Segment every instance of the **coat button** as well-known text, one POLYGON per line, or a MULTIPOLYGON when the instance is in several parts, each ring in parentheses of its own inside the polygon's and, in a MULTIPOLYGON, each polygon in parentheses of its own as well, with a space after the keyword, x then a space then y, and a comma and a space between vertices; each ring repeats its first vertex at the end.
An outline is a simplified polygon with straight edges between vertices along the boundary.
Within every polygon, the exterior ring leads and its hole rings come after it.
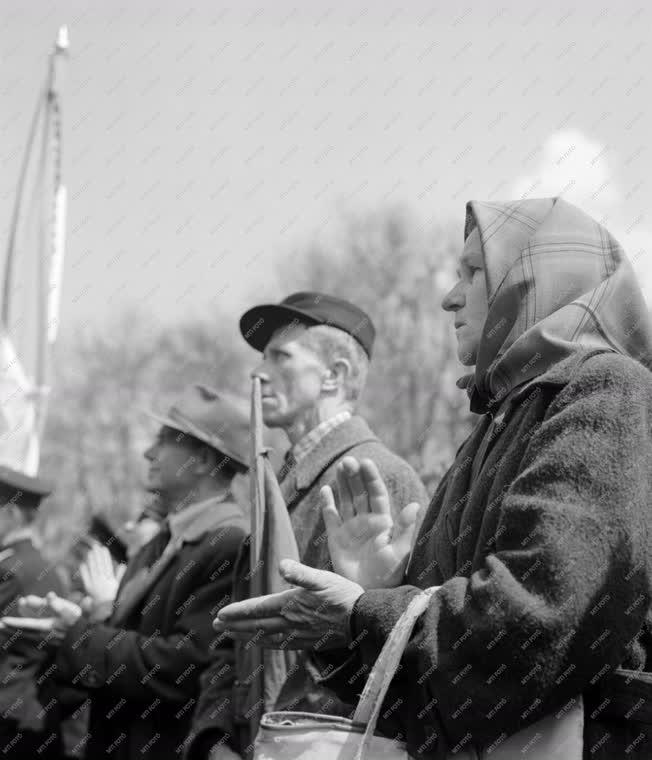
POLYGON ((241 683, 239 679, 235 679, 234 684, 236 687, 241 685, 241 683))
POLYGON ((99 676, 95 671, 93 671, 88 675, 87 679, 87 683, 91 686, 96 686, 98 685, 100 681, 99 676))

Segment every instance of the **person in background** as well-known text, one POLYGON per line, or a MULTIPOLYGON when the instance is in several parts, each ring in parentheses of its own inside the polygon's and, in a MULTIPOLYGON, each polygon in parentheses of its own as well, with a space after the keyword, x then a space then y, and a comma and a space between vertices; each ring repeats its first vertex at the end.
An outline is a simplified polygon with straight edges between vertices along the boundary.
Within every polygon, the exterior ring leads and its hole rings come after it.
POLYGON ((92 536, 98 540, 90 539, 83 560, 79 565, 78 574, 85 593, 79 604, 91 621, 102 621, 110 617, 122 576, 126 569, 126 562, 136 556, 140 550, 156 536, 163 524, 165 517, 157 494, 152 505, 145 508, 136 519, 127 521, 123 527, 124 544, 106 525, 102 531, 103 521, 99 516, 94 516, 91 522, 92 536))
POLYGON ((127 557, 131 558, 137 554, 140 549, 152 539, 158 532, 162 525, 166 514, 162 512, 157 500, 154 505, 148 507, 141 512, 136 519, 127 521, 122 528, 121 533, 125 541, 127 557))
POLYGON ((107 548, 116 563, 122 564, 126 563, 127 557, 127 548, 125 542, 114 532, 105 515, 99 514, 93 514, 91 518, 87 534, 90 548, 93 542, 99 543, 107 548))
POLYGON ((131 558, 121 582, 113 611, 105 621, 91 621, 81 608, 53 595, 46 599, 26 597, 21 608, 24 615, 49 615, 54 629, 61 632, 55 663, 59 680, 85 689, 90 702, 90 716, 85 753, 87 760, 109 757, 119 760, 175 760, 180 756, 198 694, 199 675, 214 658, 228 671, 232 658, 232 644, 226 639, 213 649, 212 615, 230 598, 235 557, 249 529, 239 506, 231 499, 230 484, 236 473, 247 470, 249 420, 245 405, 232 395, 195 384, 185 391, 165 416, 155 418, 162 424, 157 437, 144 454, 149 464, 147 488, 157 493, 166 516, 158 533, 131 558))
MULTIPOLYGON (((52 672, 45 669, 51 655, 48 642, 35 632, 6 629, 0 630, 0 757, 59 759, 62 752, 57 700, 52 698, 52 672)), ((3 465, 0 469, 0 615, 9 617, 18 615, 18 599, 27 594, 44 596, 51 591, 62 596, 67 592, 57 568, 44 558, 34 526, 42 501, 52 490, 52 486, 42 478, 25 475, 3 465)))
MULTIPOLYGON (((369 316, 352 303, 327 294, 304 292, 288 296, 279 304, 259 305, 244 313, 239 325, 243 336, 250 345, 263 354, 260 362, 253 372, 261 381, 263 421, 267 427, 283 429, 292 444, 280 473, 280 486, 290 517, 302 561, 314 568, 331 568, 319 496, 322 486, 333 483, 338 465, 346 456, 371 457, 378 463, 395 503, 424 502, 426 490, 411 466, 381 443, 357 410, 369 371, 376 330, 369 316)), ((218 663, 205 672, 186 755, 189 760, 224 760, 250 756, 254 735, 249 717, 254 706, 250 704, 252 668, 247 656, 248 650, 243 647, 236 650, 236 681, 233 686, 220 675, 218 663)), ((331 660, 302 656, 288 667, 289 676, 278 693, 277 709, 292 709, 348 715, 352 705, 341 701, 332 690, 322 685, 324 671, 329 672, 342 653, 331 660)), ((245 572, 237 574, 234 598, 244 599, 249 595, 245 572)))

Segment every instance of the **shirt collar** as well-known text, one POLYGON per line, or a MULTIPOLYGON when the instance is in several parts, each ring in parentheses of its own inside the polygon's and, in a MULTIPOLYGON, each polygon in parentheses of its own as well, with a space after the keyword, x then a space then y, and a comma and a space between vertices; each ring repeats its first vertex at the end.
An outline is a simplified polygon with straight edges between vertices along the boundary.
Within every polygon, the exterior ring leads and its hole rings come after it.
POLYGON ((228 491, 213 497, 191 504, 179 511, 168 515, 167 520, 172 540, 177 541, 195 540, 202 535, 215 529, 225 522, 232 521, 238 517, 242 517, 242 511, 231 499, 228 491))
POLYGON ((343 411, 326 420, 323 421, 301 438, 291 449, 294 460, 298 463, 310 453, 320 442, 325 436, 341 424, 351 418, 351 412, 347 411, 343 411))

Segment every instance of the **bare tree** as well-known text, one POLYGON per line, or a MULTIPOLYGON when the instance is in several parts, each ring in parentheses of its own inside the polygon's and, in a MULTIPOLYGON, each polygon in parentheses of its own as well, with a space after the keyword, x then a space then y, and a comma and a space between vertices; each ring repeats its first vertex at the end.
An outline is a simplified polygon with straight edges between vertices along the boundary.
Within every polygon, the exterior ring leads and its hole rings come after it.
POLYGON ((44 440, 43 469, 56 481, 56 491, 48 500, 39 525, 47 548, 54 559, 63 557, 79 535, 85 532, 92 515, 101 515, 115 531, 142 510, 149 498, 144 490, 144 451, 158 425, 143 413, 147 409, 165 413, 176 394, 188 383, 195 381, 245 394, 253 354, 246 344, 220 325, 229 324, 222 315, 212 321, 185 323, 170 326, 154 324, 141 313, 134 311, 125 314, 103 329, 82 330, 58 346, 49 418, 44 440))
MULTIPOLYGON (((246 397, 255 354, 238 335, 234 315, 215 314, 211 320, 161 325, 135 310, 100 328, 85 329, 58 344, 48 426, 45 435, 42 469, 56 481, 56 490, 45 506, 40 526, 46 549, 54 561, 64 558, 79 535, 85 532, 92 515, 102 515, 115 531, 144 507, 147 497, 143 485, 144 464, 142 455, 157 426, 142 413, 145 408, 166 411, 174 395, 192 380, 228 389, 246 397)), ((373 214, 345 217, 335 246, 314 243, 293 253, 279 270, 284 290, 278 297, 303 288, 326 291, 355 301, 373 317, 378 333, 368 386, 362 401, 362 410, 382 440, 413 464, 432 491, 470 427, 467 398, 454 385, 461 368, 455 357, 453 330, 440 305, 453 264, 453 253, 461 242, 449 228, 422 228, 402 210, 392 209, 373 214)), ((279 458, 287 443, 280 433, 271 439, 279 458)), ((248 489, 241 483, 236 487, 245 503, 248 489)))
POLYGON ((314 243, 302 250, 294 251, 284 268, 283 275, 288 291, 310 289, 325 291, 351 300, 369 313, 378 330, 368 387, 362 400, 362 411, 382 439, 394 450, 413 464, 431 490, 452 460, 457 448, 470 429, 472 416, 468 411, 468 399, 454 384, 463 371, 455 356, 455 344, 451 321, 441 310, 441 302, 451 278, 456 250, 461 243, 461 232, 442 227, 423 229, 403 210, 395 208, 364 216, 351 216, 345 219, 335 245, 314 243))

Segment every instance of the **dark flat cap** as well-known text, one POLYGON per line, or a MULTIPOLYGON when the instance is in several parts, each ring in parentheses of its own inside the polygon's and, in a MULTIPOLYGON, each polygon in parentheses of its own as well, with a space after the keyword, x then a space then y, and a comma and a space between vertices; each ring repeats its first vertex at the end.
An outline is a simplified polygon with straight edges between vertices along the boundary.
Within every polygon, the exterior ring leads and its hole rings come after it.
POLYGON ((299 292, 289 296, 278 304, 267 304, 256 306, 248 310, 240 319, 240 330, 246 341, 255 349, 262 352, 273 334, 277 329, 293 324, 302 324, 307 326, 326 325, 337 328, 349 334, 358 341, 369 357, 371 357, 375 334, 375 328, 371 319, 365 312, 350 302, 330 295, 314 292, 299 292))
POLYGON ((19 506, 37 506, 43 498, 51 493, 54 485, 42 477, 31 476, 0 464, 0 507, 13 503, 19 506))

